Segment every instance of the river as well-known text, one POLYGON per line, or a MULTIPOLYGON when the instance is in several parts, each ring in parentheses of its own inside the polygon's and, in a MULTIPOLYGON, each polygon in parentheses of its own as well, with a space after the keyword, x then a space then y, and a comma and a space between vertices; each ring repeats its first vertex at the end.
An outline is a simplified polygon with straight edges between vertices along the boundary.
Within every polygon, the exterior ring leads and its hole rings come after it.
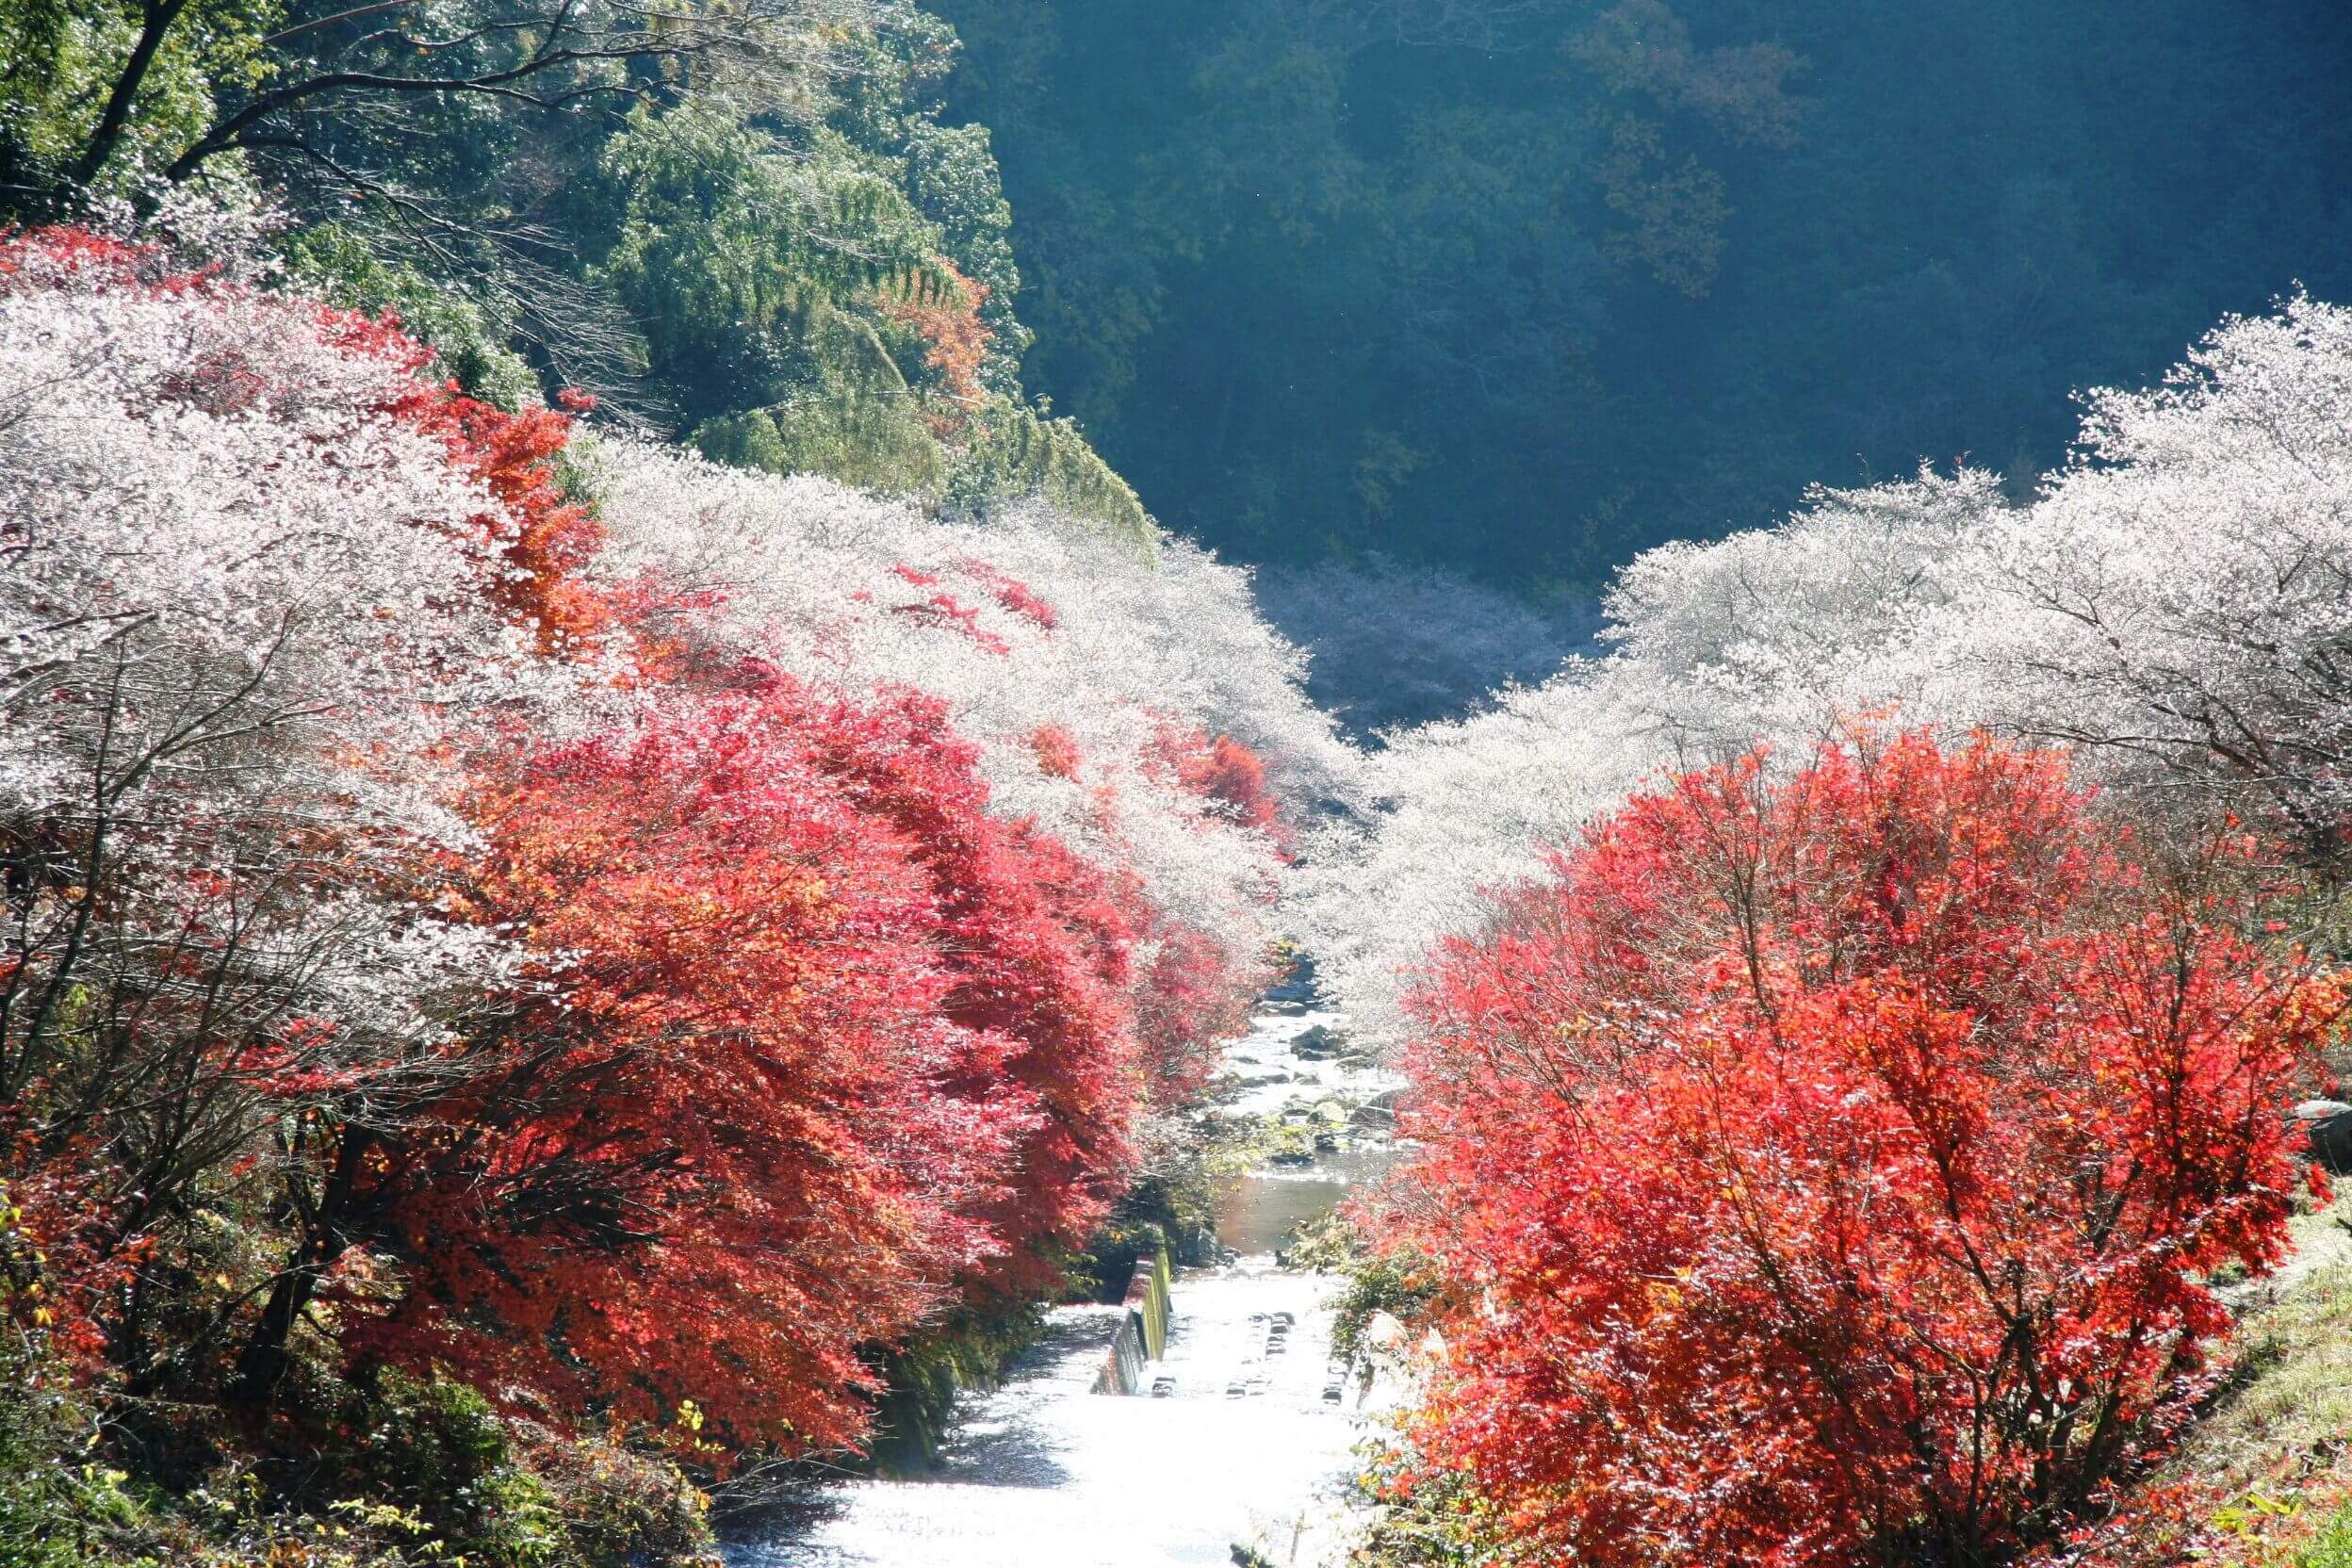
MULTIPOLYGON (((1384 1164, 1387 1152, 1368 1112, 1309 1166, 1251 1171, 1230 1185, 1218 1206, 1218 1236, 1239 1257, 1217 1266, 1178 1271, 1167 1357, 1145 1373, 1150 1394, 1125 1397, 1090 1392, 1122 1309, 1092 1306, 1054 1308, 1040 1340, 1020 1358, 997 1390, 966 1396, 933 1473, 912 1480, 858 1479, 822 1488, 764 1519, 756 1536, 727 1548, 728 1568, 1121 1568, 1231 1564, 1237 1544, 1283 1568, 1328 1568, 1343 1560, 1352 1529, 1345 1485, 1365 1391, 1330 1361, 1335 1278, 1282 1268, 1272 1254, 1290 1225, 1328 1211, 1352 1184, 1384 1164)), ((1290 1041, 1308 1029, 1343 1024, 1299 987, 1274 992, 1245 1037, 1229 1047, 1224 1070, 1235 1102, 1321 1131, 1338 1124, 1331 1104, 1353 1107, 1394 1084, 1349 1059, 1299 1060, 1290 1041)))

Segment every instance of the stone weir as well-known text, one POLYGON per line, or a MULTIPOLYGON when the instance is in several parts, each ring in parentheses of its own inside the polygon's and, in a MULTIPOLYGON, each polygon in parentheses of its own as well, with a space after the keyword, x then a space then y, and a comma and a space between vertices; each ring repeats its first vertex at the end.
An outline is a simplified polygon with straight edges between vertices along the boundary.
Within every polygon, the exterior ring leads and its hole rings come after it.
POLYGON ((1171 1267, 1165 1245, 1136 1262, 1123 1301, 1124 1311, 1094 1386, 1094 1393, 1131 1396, 1143 1392, 1146 1365, 1165 1357, 1172 1308, 1170 1290, 1171 1267))

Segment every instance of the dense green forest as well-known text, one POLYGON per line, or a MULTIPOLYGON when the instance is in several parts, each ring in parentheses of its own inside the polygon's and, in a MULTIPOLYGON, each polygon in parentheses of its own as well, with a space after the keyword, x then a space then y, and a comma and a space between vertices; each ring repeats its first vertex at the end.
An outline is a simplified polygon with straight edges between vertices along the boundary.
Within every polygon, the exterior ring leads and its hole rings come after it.
POLYGON ((975 514, 1037 489, 1116 531, 1140 536, 1141 506, 1068 421, 1051 421, 1021 397, 1018 362, 1032 335, 1013 314, 1021 286, 1006 238, 1010 220, 984 130, 942 122, 938 100, 957 51, 947 25, 907 5, 357 7, 175 0, 90 10, 56 0, 0 5, 0 208, 24 220, 72 215, 94 203, 154 215, 171 191, 259 198, 280 209, 293 274, 351 307, 392 310, 436 349, 466 389, 508 404, 566 388, 587 393, 628 424, 684 435, 715 458, 780 472, 809 471, 975 514))
POLYGON ((2259 311, 2298 279, 2326 298, 2352 286, 2352 13, 2321 0, 2259 8, 2173 0, 1858 6, 1835 0, 939 0, 967 49, 946 90, 952 119, 988 125, 1014 212, 1032 384, 1078 419, 1162 518, 1248 559, 1290 560, 1372 549, 1471 569, 1491 580, 1592 586, 1641 547, 1773 516, 1808 482, 1862 483, 1962 455, 2022 476, 2060 456, 2073 421, 2054 390, 2148 378, 2225 311, 2259 311))
MULTIPOLYGON (((396 305, 480 385, 512 346, 545 385, 575 385, 725 460, 833 475, 971 511, 1047 482, 1058 497, 1131 531, 1145 510, 1241 560, 1294 564, 1380 555, 1581 596, 1639 549, 1772 516, 1811 482, 1861 482, 1961 456, 2028 475, 2061 456, 2072 419, 2050 390, 2146 379, 2222 313, 2258 310, 2299 281, 2325 298, 2351 285, 2352 16, 2316 0, 2269 9, 2101 3, 1877 8, 1710 0, 1203 0, 1184 6, 997 0, 832 7, 826 31, 753 44, 708 17, 654 39, 620 7, 588 50, 495 91, 383 91, 346 84, 295 98, 287 69, 390 70, 384 8, 160 4, 84 17, 57 0, 17 0, 0 11, 8 80, 0 185, 19 217, 48 212, 76 179, 120 193, 160 172, 270 188, 303 223, 297 262, 354 304, 396 305), (107 130, 109 70, 137 45, 145 17, 176 18, 119 125, 107 130)), ((453 26, 430 78, 515 70, 529 35, 453 26)))

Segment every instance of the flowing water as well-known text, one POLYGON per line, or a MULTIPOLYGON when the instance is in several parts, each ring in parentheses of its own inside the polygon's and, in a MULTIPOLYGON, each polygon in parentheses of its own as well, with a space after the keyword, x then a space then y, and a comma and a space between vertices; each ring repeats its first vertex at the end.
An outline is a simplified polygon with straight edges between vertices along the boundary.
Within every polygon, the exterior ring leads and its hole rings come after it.
MULTIPOLYGON (((1341 1133, 1312 1166, 1253 1172, 1233 1184, 1218 1205, 1219 1240, 1239 1256, 1219 1266, 1179 1271, 1167 1357, 1146 1367, 1147 1394, 1123 1397, 1091 1393, 1122 1308, 1060 1307, 998 1390, 967 1397, 933 1474, 912 1480, 861 1479, 818 1489, 728 1550, 729 1568, 1120 1568, 1229 1564, 1238 1544, 1282 1568, 1323 1568, 1343 1559, 1351 1522, 1343 1485, 1364 1414, 1364 1386, 1330 1362, 1333 1278, 1282 1268, 1272 1254, 1291 1224, 1322 1214, 1386 1159, 1385 1144, 1341 1133)), ((1297 991, 1274 998, 1227 1059, 1242 1105, 1321 1129, 1334 1120, 1322 1102, 1359 1103, 1391 1082, 1335 1060, 1299 1061, 1289 1054, 1293 1036, 1340 1021, 1297 991)))

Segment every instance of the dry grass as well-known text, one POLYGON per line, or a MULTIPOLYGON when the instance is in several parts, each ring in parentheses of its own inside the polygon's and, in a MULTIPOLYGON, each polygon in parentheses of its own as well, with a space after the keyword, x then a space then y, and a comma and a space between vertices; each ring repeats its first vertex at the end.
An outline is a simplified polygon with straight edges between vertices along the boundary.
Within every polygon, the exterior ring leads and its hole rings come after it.
POLYGON ((2231 1286, 2225 1292, 2241 1319, 2238 1378, 2187 1439, 2158 1480, 2187 1484, 2215 1503, 2213 1519, 2224 1544, 2203 1561, 2277 1568, 2352 1568, 2352 1195, 2291 1222, 2296 1251, 2274 1276, 2231 1286))
POLYGON ((2352 1430, 2352 1196, 2292 1221, 2296 1251, 2272 1278, 2234 1286, 2227 1293, 2240 1316, 2241 1382, 2204 1422, 2183 1449, 2184 1476, 2212 1480, 2244 1475, 2250 1480, 2291 1457, 2331 1453, 2352 1430))

